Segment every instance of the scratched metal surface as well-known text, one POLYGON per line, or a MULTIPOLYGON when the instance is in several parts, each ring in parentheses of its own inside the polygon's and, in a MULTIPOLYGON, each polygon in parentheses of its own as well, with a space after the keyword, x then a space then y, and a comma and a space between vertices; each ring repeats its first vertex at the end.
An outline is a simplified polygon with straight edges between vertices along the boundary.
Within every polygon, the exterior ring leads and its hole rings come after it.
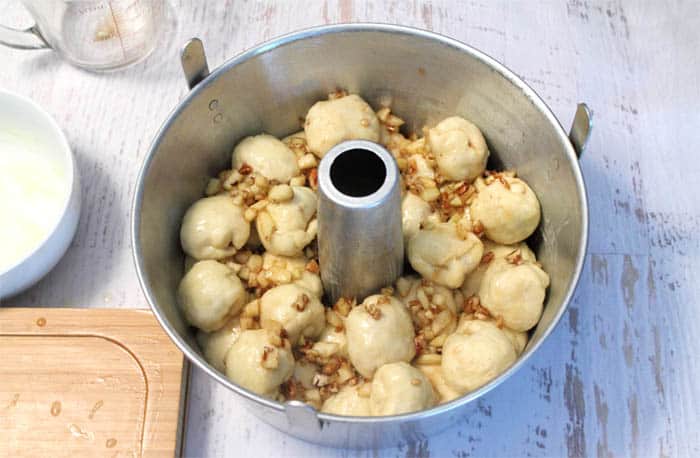
MULTIPOLYGON (((186 91, 175 48, 191 35, 202 37, 212 65, 272 36, 313 25, 345 21, 393 22, 430 29, 459 39, 492 55, 524 78, 549 104, 564 125, 569 125, 577 101, 587 101, 594 110, 595 130, 582 164, 590 196, 591 234, 590 251, 581 283, 567 316, 526 368, 462 413, 460 421, 440 435, 382 450, 355 451, 326 449, 297 441, 264 425, 243 410, 240 402, 197 370, 192 375, 186 443, 187 456, 239 455, 244 456, 565 456, 700 456, 700 403, 698 346, 700 290, 695 263, 700 256, 700 201, 694 188, 700 173, 695 151, 700 141, 700 57, 700 2, 596 1, 437 1, 429 2, 331 0, 267 4, 251 1, 175 2, 180 26, 170 46, 146 63, 123 72, 99 75, 77 71, 45 52, 25 53, 0 48, 0 87, 32 97, 57 118, 75 151, 83 179, 83 216, 72 248, 54 271, 37 286, 10 302, 19 306, 40 305, 110 307, 145 307, 131 262, 128 231, 129 207, 138 166, 162 120, 186 91)), ((0 21, 19 25, 28 23, 16 1, 0 4, 0 21)))

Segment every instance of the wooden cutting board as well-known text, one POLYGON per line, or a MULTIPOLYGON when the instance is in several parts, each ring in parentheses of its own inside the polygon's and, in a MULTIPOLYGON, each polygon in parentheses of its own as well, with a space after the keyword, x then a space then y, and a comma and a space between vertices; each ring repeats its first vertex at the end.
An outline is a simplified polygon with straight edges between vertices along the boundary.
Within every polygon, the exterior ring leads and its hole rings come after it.
POLYGON ((0 456, 78 456, 143 457, 179 455, 185 389, 183 356, 163 331, 150 311, 119 309, 0 308, 0 456))

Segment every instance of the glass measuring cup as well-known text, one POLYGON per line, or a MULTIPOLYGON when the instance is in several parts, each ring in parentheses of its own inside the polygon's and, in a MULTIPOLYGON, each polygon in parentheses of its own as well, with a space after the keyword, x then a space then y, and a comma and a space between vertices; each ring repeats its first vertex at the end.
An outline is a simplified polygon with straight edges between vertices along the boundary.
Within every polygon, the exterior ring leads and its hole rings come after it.
POLYGON ((33 26, 22 31, 0 25, 0 44, 19 49, 38 49, 51 48, 72 64, 90 70, 107 70, 119 68, 140 61, 151 53, 166 26, 166 0, 114 0, 108 1, 78 0, 20 0, 37 23, 33 26))

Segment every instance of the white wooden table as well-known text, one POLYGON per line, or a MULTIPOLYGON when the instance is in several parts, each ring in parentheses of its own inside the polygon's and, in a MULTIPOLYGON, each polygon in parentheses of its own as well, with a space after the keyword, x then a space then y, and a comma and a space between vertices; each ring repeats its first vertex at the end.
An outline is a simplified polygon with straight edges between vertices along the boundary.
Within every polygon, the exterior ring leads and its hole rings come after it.
MULTIPOLYGON (((175 50, 190 36, 202 37, 212 66, 267 38, 308 26, 343 21, 390 22, 430 29, 456 38, 485 51, 518 73, 548 102, 565 126, 569 124, 578 101, 586 101, 593 110, 596 128, 582 163, 590 200, 590 249, 580 286, 565 318, 541 349, 519 373, 465 411, 457 424, 442 434, 383 450, 358 451, 325 449, 287 437, 253 418, 236 398, 197 369, 192 371, 186 442, 186 456, 299 456, 354 455, 457 456, 700 456, 700 359, 698 355, 700 328, 700 285, 696 263, 700 255, 700 202, 698 198, 700 127, 700 1, 452 1, 448 2, 358 1, 257 2, 237 0, 222 2, 177 2, 179 25, 171 45, 145 64, 115 74, 90 74, 72 68, 47 52, 21 52, 0 48, 0 87, 32 97, 53 115, 65 131, 77 157, 83 182, 83 213, 76 238, 64 259, 43 281, 6 305, 27 306, 146 307, 132 264, 129 233, 130 205, 138 169, 157 128, 187 90, 175 50)), ((15 2, 0 3, 0 22, 27 25, 27 17, 15 2)))

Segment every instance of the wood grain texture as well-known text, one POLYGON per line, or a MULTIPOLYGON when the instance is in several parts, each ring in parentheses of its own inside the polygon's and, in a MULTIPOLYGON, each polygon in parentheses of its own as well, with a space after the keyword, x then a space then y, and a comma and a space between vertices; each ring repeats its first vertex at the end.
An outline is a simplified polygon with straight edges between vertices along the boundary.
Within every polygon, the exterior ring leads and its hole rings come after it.
MULTIPOLYGON (((255 420, 231 394, 197 370, 192 373, 186 455, 361 456, 700 456, 700 392, 696 381, 700 373, 696 337, 700 331, 700 288, 695 261, 700 253, 696 228, 700 220, 700 203, 692 188, 700 173, 694 150, 700 142, 700 55, 700 6, 696 0, 647 2, 602 0, 470 1, 327 0, 265 2, 236 0, 220 2, 174 2, 179 20, 178 32, 151 60, 122 72, 100 75, 81 72, 59 61, 51 53, 26 53, 0 49, 0 86, 33 97, 59 121, 76 153, 83 178, 84 210, 77 236, 67 255, 45 280, 13 301, 17 305, 145 306, 132 265, 128 231, 130 202, 138 168, 158 125, 186 92, 175 49, 190 36, 202 37, 212 68, 239 52, 276 35, 319 24, 346 21, 391 22, 434 30, 479 48, 517 72, 541 95, 566 127, 570 124, 577 101, 586 101, 593 109, 595 126, 589 148, 581 161, 590 200, 590 249, 583 278, 567 316, 525 368, 463 413, 459 421, 443 434, 383 450, 356 451, 323 449, 288 437, 255 420)), ((22 11, 11 2, 0 5, 1 20, 20 24, 22 11)))
POLYGON ((171 456, 179 450, 180 407, 182 396, 183 356, 162 330, 150 311, 140 310, 106 310, 23 308, 1 308, 0 313, 0 346, 4 352, 0 367, 0 456, 127 456, 160 457, 171 456))

